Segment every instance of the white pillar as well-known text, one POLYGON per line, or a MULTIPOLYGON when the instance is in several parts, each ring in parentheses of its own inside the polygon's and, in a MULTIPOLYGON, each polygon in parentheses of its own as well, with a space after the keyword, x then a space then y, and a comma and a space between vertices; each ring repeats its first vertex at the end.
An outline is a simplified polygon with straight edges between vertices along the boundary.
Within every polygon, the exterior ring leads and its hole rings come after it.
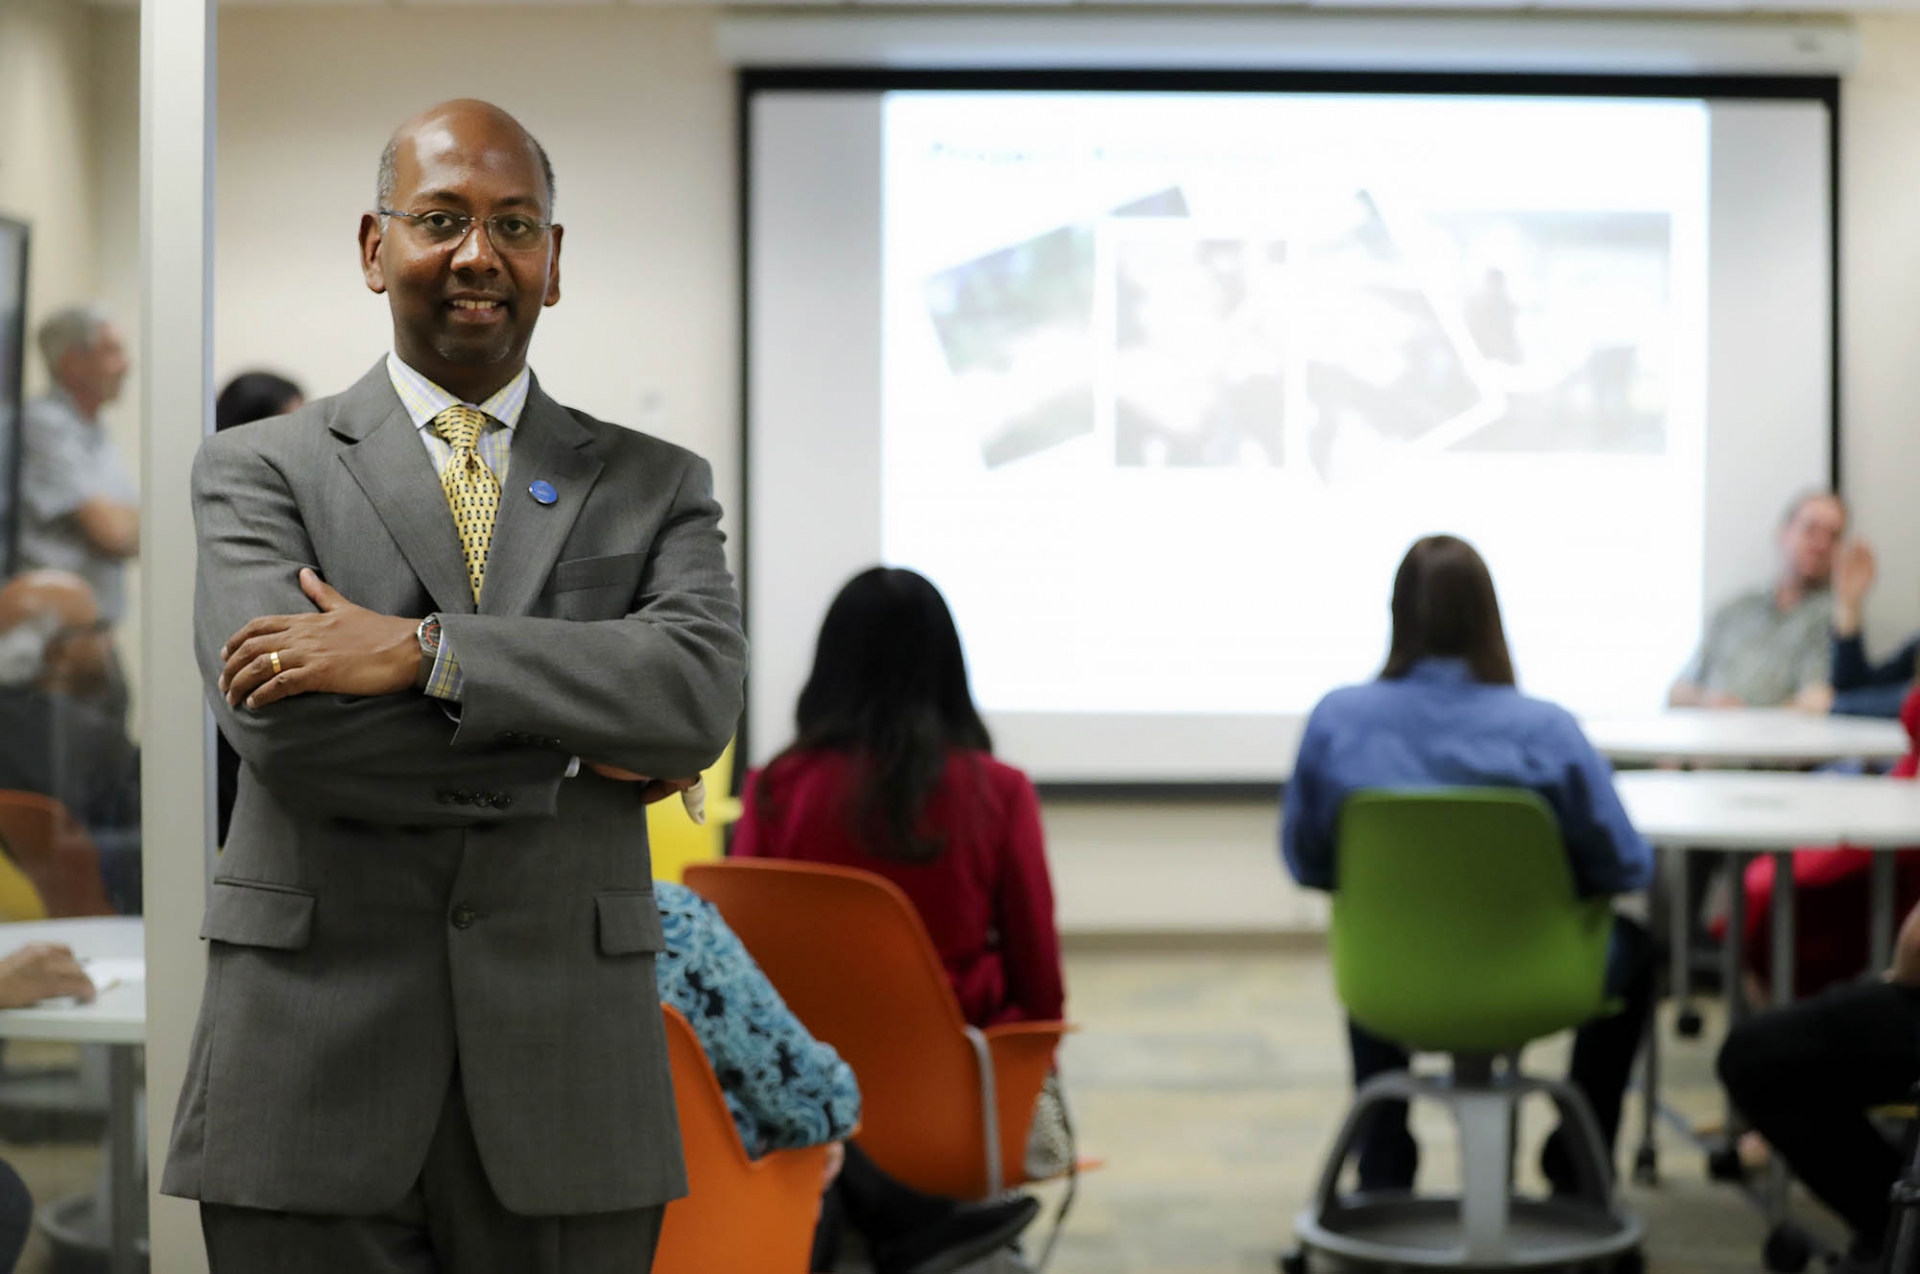
MULTIPOLYGON (((194 541, 188 482, 193 455, 211 423, 210 374, 215 11, 213 0, 143 0, 141 63, 141 201, 142 267, 144 660, 143 816, 148 1012, 147 1079, 150 1183, 157 1188, 202 987, 204 956, 199 939, 211 838, 211 735, 192 649, 194 541)), ((194 1205, 150 1192, 151 1269, 157 1274, 193 1274, 207 1269, 194 1205)))

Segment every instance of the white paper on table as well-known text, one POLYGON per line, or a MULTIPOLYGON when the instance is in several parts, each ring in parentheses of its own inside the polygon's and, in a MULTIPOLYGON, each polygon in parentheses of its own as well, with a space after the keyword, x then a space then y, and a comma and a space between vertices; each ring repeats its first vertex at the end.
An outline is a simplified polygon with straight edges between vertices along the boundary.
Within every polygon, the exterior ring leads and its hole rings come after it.
POLYGON ((97 993, 127 982, 143 982, 145 977, 145 963, 143 957, 107 957, 81 960, 82 966, 95 986, 97 993))

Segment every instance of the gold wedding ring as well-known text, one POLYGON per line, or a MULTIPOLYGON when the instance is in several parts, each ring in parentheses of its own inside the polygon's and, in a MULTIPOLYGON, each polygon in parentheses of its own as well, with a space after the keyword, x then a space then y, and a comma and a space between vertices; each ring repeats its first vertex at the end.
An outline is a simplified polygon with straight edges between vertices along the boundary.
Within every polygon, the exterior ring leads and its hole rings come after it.
POLYGON ((281 661, 279 652, 277 650, 269 653, 269 660, 273 671, 276 676, 280 675, 282 671, 281 661))

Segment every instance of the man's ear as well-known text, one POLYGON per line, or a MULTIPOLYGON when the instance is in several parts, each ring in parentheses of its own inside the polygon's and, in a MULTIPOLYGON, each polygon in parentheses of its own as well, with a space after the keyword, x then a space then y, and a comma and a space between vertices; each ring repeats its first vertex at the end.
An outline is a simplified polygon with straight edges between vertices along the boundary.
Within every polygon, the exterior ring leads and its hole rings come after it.
POLYGON ((386 289, 383 266, 378 253, 384 240, 384 230, 380 216, 370 212, 362 215, 358 236, 360 260, 366 285, 373 293, 384 293, 386 289))
POLYGON ((543 306, 554 306, 561 297, 560 277, 560 262, 563 233, 563 226, 553 225, 551 232, 552 239, 547 288, 542 302, 543 306))

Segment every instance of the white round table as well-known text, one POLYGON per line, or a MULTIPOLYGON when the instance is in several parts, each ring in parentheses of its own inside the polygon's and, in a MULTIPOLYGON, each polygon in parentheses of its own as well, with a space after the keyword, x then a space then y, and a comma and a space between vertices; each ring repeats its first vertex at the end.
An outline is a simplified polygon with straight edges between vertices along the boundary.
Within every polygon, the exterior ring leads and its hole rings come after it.
POLYGON ((1874 718, 1807 714, 1784 709, 1709 709, 1691 708, 1631 717, 1594 717, 1581 720, 1584 731, 1598 750, 1616 763, 1651 764, 1674 761, 1706 766, 1777 768, 1798 768, 1849 759, 1885 761, 1903 757, 1911 745, 1899 722, 1874 718))
POLYGON ((108 1046, 109 1109, 105 1152, 108 1165, 106 1210, 109 1214, 111 1274, 133 1274, 139 1267, 145 1193, 136 1128, 139 1082, 137 1051, 145 1041, 144 923, 138 917, 100 917, 0 924, 0 957, 36 941, 68 945, 98 982, 113 982, 85 1006, 64 998, 25 1008, 0 1010, 0 1038, 45 1040, 108 1046))

